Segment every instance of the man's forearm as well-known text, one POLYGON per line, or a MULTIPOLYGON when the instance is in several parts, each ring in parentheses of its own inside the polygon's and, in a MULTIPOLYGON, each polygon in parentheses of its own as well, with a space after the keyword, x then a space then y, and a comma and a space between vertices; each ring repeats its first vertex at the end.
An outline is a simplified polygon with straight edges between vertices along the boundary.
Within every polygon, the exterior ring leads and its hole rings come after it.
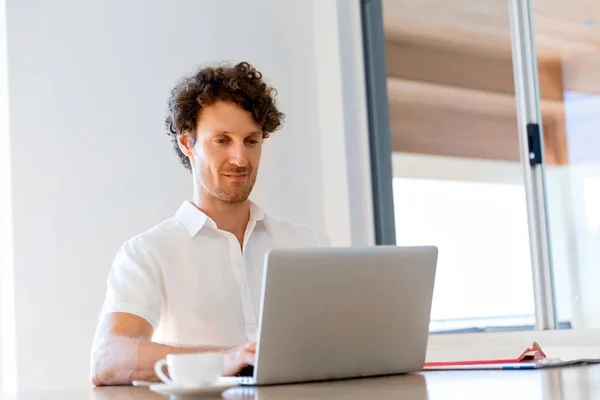
POLYGON ((211 351, 223 351, 223 348, 211 346, 195 347, 188 347, 172 346, 156 343, 144 338, 140 338, 125 336, 109 335, 96 343, 92 355, 92 383, 97 386, 106 385, 122 385, 131 384, 134 380, 157 381, 158 379, 154 371, 154 364, 159 360, 165 358, 168 354, 179 353, 187 353, 211 351))

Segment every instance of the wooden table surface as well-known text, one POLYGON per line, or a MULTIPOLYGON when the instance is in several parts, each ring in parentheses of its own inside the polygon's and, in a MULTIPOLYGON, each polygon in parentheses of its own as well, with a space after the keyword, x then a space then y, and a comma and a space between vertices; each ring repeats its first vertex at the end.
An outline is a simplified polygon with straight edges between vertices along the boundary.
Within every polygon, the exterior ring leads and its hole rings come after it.
MULTIPOLYGON (((385 377, 301 384, 294 384, 252 388, 248 387, 230 389, 217 398, 262 400, 283 399, 301 400, 306 399, 401 399, 405 400, 468 399, 570 399, 577 400, 600 399, 600 365, 592 365, 538 370, 502 371, 453 371, 433 372, 385 377)), ((21 393, 14 395, 0 396, 4 400, 136 400, 141 399, 158 400, 168 398, 155 393, 144 387, 103 387, 97 388, 21 393)), ((215 398, 203 396, 203 399, 215 398)))

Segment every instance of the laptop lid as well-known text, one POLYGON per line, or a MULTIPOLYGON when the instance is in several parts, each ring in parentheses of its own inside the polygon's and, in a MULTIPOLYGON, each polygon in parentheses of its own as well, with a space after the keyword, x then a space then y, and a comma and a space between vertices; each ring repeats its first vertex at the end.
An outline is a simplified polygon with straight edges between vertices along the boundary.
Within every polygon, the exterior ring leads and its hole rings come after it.
POLYGON ((432 299, 438 250, 432 246, 409 247, 387 246, 376 246, 364 248, 275 249, 268 253, 266 257, 259 321, 256 366, 254 372, 253 384, 271 384, 405 373, 422 370, 425 360, 432 299))

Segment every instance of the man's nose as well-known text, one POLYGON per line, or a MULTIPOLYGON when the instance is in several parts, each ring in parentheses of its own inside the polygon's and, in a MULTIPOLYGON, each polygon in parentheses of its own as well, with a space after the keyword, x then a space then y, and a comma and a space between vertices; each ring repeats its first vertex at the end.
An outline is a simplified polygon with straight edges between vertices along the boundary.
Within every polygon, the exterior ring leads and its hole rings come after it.
POLYGON ((230 163, 239 167, 245 167, 248 163, 245 146, 242 144, 237 144, 232 146, 230 156, 230 163))

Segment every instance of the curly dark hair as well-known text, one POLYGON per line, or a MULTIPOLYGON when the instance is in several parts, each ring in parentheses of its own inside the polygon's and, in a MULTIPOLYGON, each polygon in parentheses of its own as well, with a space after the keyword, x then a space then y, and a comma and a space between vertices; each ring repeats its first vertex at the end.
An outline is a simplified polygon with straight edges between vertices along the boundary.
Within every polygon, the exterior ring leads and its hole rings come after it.
POLYGON ((182 78, 172 90, 168 102, 168 114, 165 120, 165 127, 172 140, 174 150, 185 167, 191 171, 190 161, 181 151, 178 145, 177 136, 187 131, 191 134, 191 141, 193 146, 196 138, 196 126, 202 108, 209 106, 220 100, 232 102, 252 113, 255 120, 262 128, 263 138, 267 138, 282 125, 285 115, 278 110, 275 100, 276 90, 265 83, 262 78, 262 74, 247 62, 241 62, 233 66, 227 65, 199 68, 195 74, 182 78))

